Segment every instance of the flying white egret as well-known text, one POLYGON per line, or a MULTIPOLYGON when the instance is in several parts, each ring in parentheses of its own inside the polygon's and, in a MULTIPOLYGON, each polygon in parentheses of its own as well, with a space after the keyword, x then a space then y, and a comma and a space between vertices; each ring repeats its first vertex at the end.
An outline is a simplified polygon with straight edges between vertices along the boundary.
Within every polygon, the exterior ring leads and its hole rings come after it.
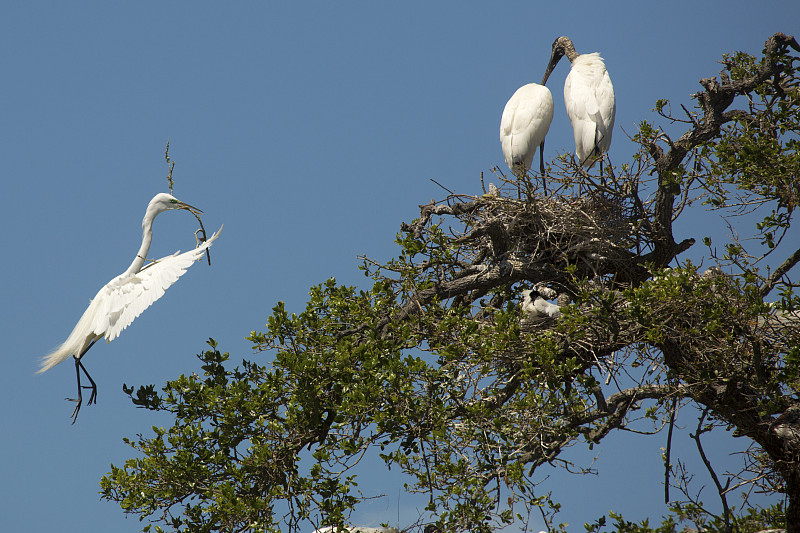
POLYGON ((553 102, 551 93, 545 86, 534 83, 529 83, 519 88, 511 97, 505 107, 501 118, 500 137, 502 149, 506 163, 517 177, 524 176, 531 167, 536 150, 540 146, 540 172, 544 176, 544 158, 543 153, 545 137, 549 129, 553 115, 553 102))
POLYGON ((571 63, 571 69, 564 84, 564 98, 566 110, 572 124, 576 149, 575 153, 581 165, 589 169, 610 147, 615 116, 615 99, 613 86, 602 58, 598 53, 577 54, 572 41, 563 35, 554 41, 550 59, 542 82, 543 86, 560 59, 565 55, 571 63))
POLYGON ((526 290, 521 291, 523 296, 522 309, 527 315, 528 318, 534 318, 545 317, 558 318, 561 314, 560 307, 545 300, 537 289, 530 290, 526 290))
POLYGON ((159 193, 149 203, 142 223, 143 235, 141 246, 135 258, 127 270, 107 283, 94 297, 65 342, 42 359, 39 374, 58 364, 71 355, 74 359, 78 386, 78 399, 67 398, 77 403, 72 414, 74 424, 82 404, 82 388, 92 389, 88 404, 95 402, 97 394, 96 384, 82 364, 81 359, 96 341, 104 337, 108 343, 113 340, 147 308, 164 294, 165 290, 178 280, 195 261, 201 259, 212 242, 217 238, 219 231, 196 248, 182 254, 176 253, 145 265, 146 257, 152 241, 152 227, 155 217, 162 212, 173 209, 185 209, 198 216, 202 211, 178 200, 170 194, 159 193), (91 386, 81 386, 81 370, 91 382, 91 386))

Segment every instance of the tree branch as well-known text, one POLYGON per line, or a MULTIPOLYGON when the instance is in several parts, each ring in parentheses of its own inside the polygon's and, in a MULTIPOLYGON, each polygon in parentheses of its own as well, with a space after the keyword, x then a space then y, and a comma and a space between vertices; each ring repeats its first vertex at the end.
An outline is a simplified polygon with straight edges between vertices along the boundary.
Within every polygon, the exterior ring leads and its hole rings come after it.
POLYGON ((707 78, 699 81, 705 90, 694 95, 703 111, 703 115, 698 122, 698 126, 683 135, 671 145, 669 150, 665 152, 653 142, 647 144, 648 151, 654 159, 658 178, 658 187, 654 203, 655 248, 652 255, 656 265, 660 267, 669 263, 674 257, 675 243, 672 231, 672 215, 675 198, 675 191, 680 189, 675 186, 675 171, 689 152, 693 149, 719 135, 721 126, 726 122, 738 118, 738 114, 724 115, 724 111, 731 105, 737 95, 749 93, 768 79, 779 74, 784 67, 775 59, 789 47, 800 51, 800 46, 794 38, 781 33, 776 33, 767 41, 764 51, 764 59, 757 73, 746 79, 731 81, 725 75, 721 83, 714 78, 707 78))
POLYGON ((759 295, 764 299, 772 290, 776 286, 780 279, 800 261, 800 249, 797 249, 794 253, 787 258, 779 267, 775 269, 763 285, 759 289, 759 295))
POLYGON ((707 457, 702 446, 700 438, 701 434, 708 431, 701 426, 707 414, 707 410, 705 410, 699 419, 697 428, 694 434, 690 433, 690 437, 694 440, 701 458, 715 485, 723 507, 723 517, 725 525, 725 531, 728 533, 732 532, 730 521, 731 512, 727 502, 726 492, 730 484, 730 479, 723 488, 713 467, 707 457))

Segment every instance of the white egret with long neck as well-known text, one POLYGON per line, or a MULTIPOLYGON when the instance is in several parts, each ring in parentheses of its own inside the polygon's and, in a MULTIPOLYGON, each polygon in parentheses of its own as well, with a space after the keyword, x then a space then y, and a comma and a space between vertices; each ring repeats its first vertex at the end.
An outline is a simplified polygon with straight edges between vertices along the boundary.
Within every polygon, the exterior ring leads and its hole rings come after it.
POLYGON ((97 390, 96 385, 80 360, 98 339, 104 338, 110 343, 147 308, 164 294, 165 290, 177 281, 195 261, 201 259, 212 242, 218 237, 219 231, 191 251, 181 254, 177 253, 145 264, 152 240, 152 225, 156 216, 165 211, 175 209, 188 210, 197 217, 202 211, 178 200, 170 194, 160 193, 153 198, 148 205, 142 224, 143 232, 142 243, 132 263, 124 272, 107 283, 95 296, 64 343, 42 359, 38 374, 50 369, 70 356, 74 358, 78 387, 77 399, 67 398, 77 403, 71 416, 74 424, 82 404, 82 388, 92 389, 88 404, 96 402, 97 390), (81 371, 89 379, 91 386, 81 386, 81 371))
POLYGON ((603 60, 599 53, 577 54, 571 39, 562 35, 554 41, 550 59, 541 84, 545 85, 551 73, 562 57, 566 55, 571 63, 571 69, 564 83, 564 99, 566 110, 573 128, 576 155, 581 166, 589 168, 602 158, 603 153, 607 152, 610 146, 616 111, 614 90, 603 60))

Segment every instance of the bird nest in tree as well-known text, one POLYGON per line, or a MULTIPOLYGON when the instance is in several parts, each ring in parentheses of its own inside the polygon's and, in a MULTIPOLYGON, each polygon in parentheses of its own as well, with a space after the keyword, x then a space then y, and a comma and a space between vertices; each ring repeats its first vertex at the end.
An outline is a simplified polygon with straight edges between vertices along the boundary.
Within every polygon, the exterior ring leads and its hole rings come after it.
POLYGON ((559 271, 570 265, 576 266, 582 274, 592 277, 617 271, 641 250, 640 216, 636 215, 636 207, 621 194, 593 192, 583 196, 552 195, 548 196, 536 193, 526 179, 515 182, 507 181, 513 189, 507 193, 490 185, 490 191, 482 196, 450 195, 446 201, 438 204, 434 202, 421 206, 421 217, 411 225, 404 225, 404 229, 420 239, 432 215, 454 215, 463 227, 457 228, 450 224, 457 244, 468 244, 473 251, 472 264, 498 261, 502 258, 518 262, 547 264, 559 271))

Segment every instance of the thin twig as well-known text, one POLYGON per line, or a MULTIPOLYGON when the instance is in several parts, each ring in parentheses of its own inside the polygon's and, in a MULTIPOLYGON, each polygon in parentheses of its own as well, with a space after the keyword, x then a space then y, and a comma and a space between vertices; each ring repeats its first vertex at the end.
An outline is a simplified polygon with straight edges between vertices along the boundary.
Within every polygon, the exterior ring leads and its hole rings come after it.
POLYGON ((669 493, 670 484, 671 458, 671 445, 675 419, 676 415, 677 397, 674 397, 670 414, 669 425, 664 463, 665 467, 665 504, 668 504, 670 500, 669 493))
POLYGON ((170 159, 169 152, 170 142, 169 137, 166 144, 165 155, 165 159, 167 163, 169 170, 167 178, 170 194, 174 196, 173 189, 174 182, 172 176, 172 175, 175 164, 175 162, 170 159))

